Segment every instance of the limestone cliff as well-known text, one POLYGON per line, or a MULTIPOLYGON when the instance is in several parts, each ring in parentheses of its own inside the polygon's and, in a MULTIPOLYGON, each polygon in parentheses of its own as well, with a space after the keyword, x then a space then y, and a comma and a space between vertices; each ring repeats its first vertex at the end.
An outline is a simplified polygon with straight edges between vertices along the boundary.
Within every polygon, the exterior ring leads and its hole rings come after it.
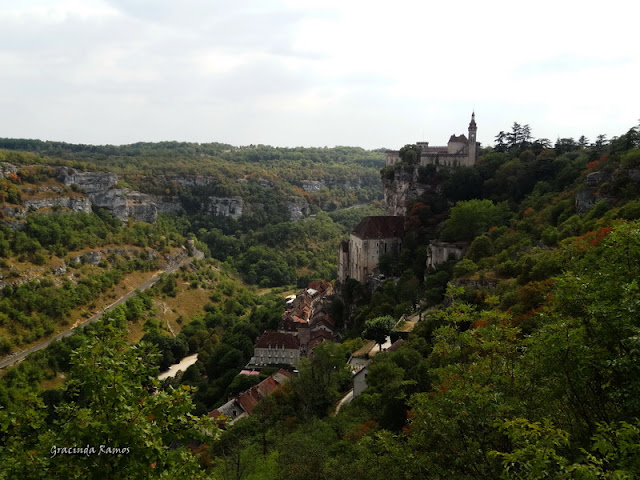
POLYGON ((287 210, 288 212, 289 220, 295 222, 299 221, 310 214, 310 208, 308 202, 304 198, 295 196, 290 196, 286 203, 287 210))
POLYGON ((417 167, 409 167, 403 166, 389 171, 383 179, 384 198, 387 210, 389 215, 402 216, 406 215, 408 205, 416 200, 426 193, 442 194, 441 186, 422 183, 419 178, 417 167))
POLYGON ((243 202, 242 198, 238 196, 226 197, 212 197, 214 196, 205 198, 202 204, 202 211, 218 216, 226 216, 234 218, 237 218, 241 216, 243 212, 243 202))

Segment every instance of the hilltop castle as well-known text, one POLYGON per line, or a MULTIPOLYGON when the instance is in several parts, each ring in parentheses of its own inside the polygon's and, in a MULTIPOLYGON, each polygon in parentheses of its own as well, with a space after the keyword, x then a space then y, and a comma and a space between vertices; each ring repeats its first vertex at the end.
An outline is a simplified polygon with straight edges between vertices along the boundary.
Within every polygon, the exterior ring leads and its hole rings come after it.
MULTIPOLYGON (((478 157, 478 147, 476 139, 477 128, 475 120, 475 113, 473 112, 471 117, 471 121, 468 128, 468 138, 463 134, 456 136, 454 133, 449 140, 447 146, 429 146, 428 142, 416 142, 416 145, 421 148, 420 163, 421 166, 431 165, 451 167, 464 166, 471 166, 475 165, 478 157)), ((401 161, 399 151, 387 150, 386 166, 391 166, 401 161)))

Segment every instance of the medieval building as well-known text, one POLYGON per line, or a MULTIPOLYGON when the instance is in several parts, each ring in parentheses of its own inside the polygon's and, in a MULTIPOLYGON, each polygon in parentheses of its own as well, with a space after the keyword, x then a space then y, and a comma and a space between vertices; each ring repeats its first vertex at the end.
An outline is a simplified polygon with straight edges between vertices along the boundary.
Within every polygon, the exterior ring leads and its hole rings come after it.
MULTIPOLYGON (((471 121, 468 128, 468 138, 463 134, 456 136, 455 134, 451 136, 446 146, 429 146, 429 142, 416 142, 416 145, 421 148, 420 161, 421 166, 431 165, 448 167, 467 166, 471 166, 475 165, 478 157, 478 146, 476 138, 477 128, 475 120, 475 113, 472 113, 471 121)), ((391 166, 401 161, 399 151, 387 150, 386 165, 391 166)))
POLYGON ((348 241, 343 241, 340 245, 338 255, 338 278, 341 283, 350 278, 365 283, 370 275, 378 268, 380 257, 387 254, 397 257, 402 247, 402 236, 404 229, 404 218, 397 216, 369 216, 363 218, 351 234, 348 241))

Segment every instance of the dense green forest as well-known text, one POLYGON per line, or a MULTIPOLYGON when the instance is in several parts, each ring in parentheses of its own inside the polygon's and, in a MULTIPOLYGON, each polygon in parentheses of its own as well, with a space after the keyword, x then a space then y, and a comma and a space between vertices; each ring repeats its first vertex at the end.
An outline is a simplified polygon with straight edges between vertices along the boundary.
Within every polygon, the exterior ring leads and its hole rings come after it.
MULTIPOLYGON (((158 224, 179 239, 195 236, 208 258, 167 277, 82 332, 33 355, 3 376, 0 390, 0 478, 103 478, 106 471, 124 478, 176 478, 272 479, 431 478, 435 479, 638 478, 640 451, 638 340, 640 253, 640 131, 635 127, 611 141, 563 138, 554 143, 531 137, 531 128, 515 123, 510 131, 498 133, 495 146, 483 149, 477 166, 450 170, 420 167, 411 158, 380 173, 389 182, 414 169, 420 182, 438 187, 408 205, 401 257, 381 259, 380 270, 390 278, 376 291, 349 281, 332 311, 345 324, 343 344, 325 343, 297 365, 298 375, 258 405, 253 415, 223 430, 199 416, 260 380, 236 376, 252 352, 253 341, 264 329, 276 327, 284 308, 276 290, 262 295, 238 281, 237 272, 248 282, 268 288, 333 277, 337 243, 363 216, 377 211, 367 207, 322 212, 301 221, 243 225, 238 219, 167 216, 158 224), (377 318, 417 314, 422 318, 395 351, 377 353, 368 366, 367 389, 334 415, 336 403, 351 386, 350 355, 363 344, 359 334, 377 318), (182 288, 208 292, 209 302, 173 336, 166 332, 153 299, 180 295, 182 288), (464 259, 447 261, 427 272, 425 262, 429 240, 468 242, 464 259), (132 448, 131 455, 50 455, 52 446, 101 445, 132 448), (154 379, 158 369, 194 351, 200 360, 180 378, 161 384, 154 379), (131 345, 124 340, 128 325, 143 323, 144 341, 131 345), (41 381, 65 375, 63 387, 44 389, 41 381)), ((60 157, 61 161, 92 162, 88 147, 33 142, 26 150, 60 157)), ((252 148, 265 154, 271 147, 235 148, 213 144, 193 154, 236 156, 241 166, 250 163, 252 148)), ((95 162, 122 161, 125 151, 140 152, 157 147, 143 145, 97 149, 95 162)), ((188 144, 156 145, 187 157, 188 144)), ((44 242, 37 248, 46 256, 56 255, 54 246, 44 242)), ((7 251, 16 256, 13 237, 7 237, 7 251)), ((119 224, 109 235, 121 235, 119 224)))

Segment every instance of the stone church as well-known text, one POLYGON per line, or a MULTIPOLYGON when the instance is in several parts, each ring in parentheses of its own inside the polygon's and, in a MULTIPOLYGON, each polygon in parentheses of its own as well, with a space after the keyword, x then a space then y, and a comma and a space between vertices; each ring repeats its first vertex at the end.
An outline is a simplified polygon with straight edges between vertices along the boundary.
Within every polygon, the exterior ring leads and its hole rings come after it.
POLYGON ((368 216, 363 218, 358 225, 350 235, 350 239, 343 241, 340 245, 338 253, 338 280, 343 283, 348 279, 354 279, 364 284, 370 275, 378 268, 381 255, 387 254, 398 256, 402 247, 402 236, 404 229, 404 218, 399 216, 368 216))
MULTIPOLYGON (((475 119, 475 114, 473 111, 468 129, 468 138, 463 134, 458 136, 452 134, 446 146, 429 146, 429 142, 416 142, 416 145, 421 148, 420 163, 421 166, 431 165, 448 167, 467 166, 472 166, 476 164, 478 157, 478 146, 476 138, 477 130, 475 119)), ((386 158, 386 166, 392 166, 401 161, 399 151, 388 150, 386 158)))

